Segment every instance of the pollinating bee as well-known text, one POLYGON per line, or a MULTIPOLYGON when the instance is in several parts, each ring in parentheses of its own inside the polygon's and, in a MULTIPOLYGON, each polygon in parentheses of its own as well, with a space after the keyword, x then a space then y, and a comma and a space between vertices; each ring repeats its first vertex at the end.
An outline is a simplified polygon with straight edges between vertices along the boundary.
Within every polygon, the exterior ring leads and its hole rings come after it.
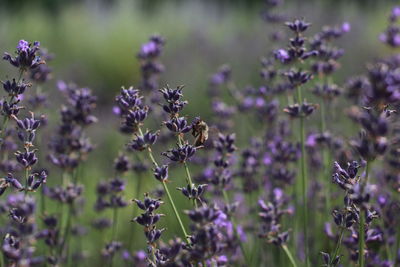
POLYGON ((205 142, 208 139, 209 135, 209 128, 206 122, 200 119, 201 118, 196 118, 196 121, 193 123, 192 128, 192 134, 195 138, 195 140, 194 144, 196 147, 203 146, 205 142))

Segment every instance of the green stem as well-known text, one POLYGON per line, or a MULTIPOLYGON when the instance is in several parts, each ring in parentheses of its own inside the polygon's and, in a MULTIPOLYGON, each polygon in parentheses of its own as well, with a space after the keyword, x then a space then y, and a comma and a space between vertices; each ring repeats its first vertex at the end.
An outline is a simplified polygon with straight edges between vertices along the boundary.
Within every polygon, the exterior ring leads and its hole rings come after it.
MULTIPOLYGON (((61 203, 61 213, 59 217, 59 222, 60 234, 62 230, 63 228, 64 230, 65 218, 65 210, 66 206, 65 203, 61 203)), ((65 187, 67 180, 67 174, 65 170, 62 173, 62 187, 65 187)), ((61 241, 62 236, 60 235, 59 237, 61 241)))
POLYGON ((66 259, 68 259, 69 250, 68 246, 70 233, 71 223, 72 205, 72 203, 70 203, 69 205, 68 203, 68 208, 66 226, 64 229, 63 239, 62 243, 60 247, 60 258, 62 259, 65 248, 67 251, 66 259))
POLYGON ((118 210, 115 206, 113 209, 113 219, 111 241, 114 241, 116 237, 117 230, 118 218, 118 210))
MULTIPOLYGON (((239 243, 240 248, 243 256, 245 260, 246 266, 250 262, 247 254, 242 242, 241 243, 240 237, 237 230, 237 225, 235 220, 233 216, 230 217, 230 218, 233 225, 235 237, 236 237, 239 243)), ((227 205, 229 202, 229 198, 226 191, 223 189, 222 191, 224 199, 227 205)))
POLYGON ((155 265, 156 265, 157 260, 156 262, 156 256, 154 250, 155 252, 155 247, 152 246, 151 250, 152 260, 155 265))
POLYGON ((167 195, 170 203, 172 207, 177 220, 179 224, 183 234, 185 238, 188 243, 189 244, 190 244, 190 240, 183 224, 179 214, 177 210, 175 205, 168 188, 165 181, 162 181, 162 184, 167 195))
POLYGON ((3 252, 0 252, 0 266, 2 267, 6 266, 5 265, 4 255, 3 252))
MULTIPOLYGON (((72 214, 74 202, 70 203, 66 203, 68 206, 66 222, 66 227, 65 225, 63 236, 62 243, 60 247, 60 258, 62 259, 65 249, 66 251, 66 259, 67 261, 66 266, 69 266, 70 252, 69 244, 71 231, 72 218, 72 214)), ((72 174, 72 182, 73 180, 75 185, 76 185, 78 173, 78 169, 75 169, 72 174)), ((66 185, 67 180, 64 174, 63 176, 63 186, 67 186, 66 185)))
MULTIPOLYGON (((363 206, 360 206, 359 233, 359 267, 364 267, 365 265, 365 257, 364 253, 365 249, 365 214, 363 206)), ((362 187, 365 188, 365 187, 368 183, 370 168, 371 163, 370 160, 367 160, 366 165, 365 178, 363 182, 362 183, 362 187)))
MULTIPOLYGON (((187 243, 190 244, 190 240, 188 235, 183 224, 172 197, 165 181, 162 181, 162 183, 164 190, 166 193, 169 201, 173 209, 173 211, 177 220, 179 224, 185 239, 186 239, 187 243)), ((154 157, 152 151, 150 147, 147 148, 148 154, 148 155, 154 166, 157 167, 159 166, 154 157)), ((143 136, 143 133, 141 129, 139 127, 139 130, 138 130, 141 136, 143 136)))
MULTIPOLYGON (((186 180, 187 184, 192 188, 193 184, 191 177, 191 175, 188 167, 186 162, 184 162, 185 169, 186 173, 186 178, 187 176, 186 180)), ((181 137, 178 134, 178 142, 179 146, 182 146, 183 145, 183 141, 181 137)))
POLYGON ((303 101, 302 97, 301 86, 297 86, 296 91, 296 99, 297 97, 296 101, 297 101, 299 105, 301 105, 303 101))
MULTIPOLYGON (((389 244, 386 240, 385 245, 386 255, 390 262, 394 261, 393 260, 393 257, 391 253, 390 246, 389 248, 389 244)), ((384 229, 386 228, 381 228, 384 229)))
MULTIPOLYGON (((141 186, 143 177, 140 172, 137 178, 137 181, 135 194, 135 198, 139 198, 140 190, 141 192, 141 186)), ((129 251, 132 251, 133 241, 134 240, 135 228, 133 227, 131 227, 131 232, 129 236, 128 247, 129 251)), ((133 213, 135 217, 136 215, 137 205, 133 205, 133 213)))
POLYGON ((365 260, 364 256, 365 244, 365 214, 362 208, 360 208, 359 230, 359 267, 364 267, 365 260))
POLYGON ((186 162, 184 162, 184 166, 187 178, 187 182, 190 186, 191 189, 193 187, 193 183, 191 177, 190 171, 186 162))
MULTIPOLYGON (((187 163, 186 161, 182 164, 184 164, 184 166, 186 174, 186 181, 189 186, 190 189, 192 190, 194 184, 193 184, 189 168, 187 163)), ((178 134, 178 142, 179 146, 182 146, 183 144, 183 140, 178 134)), ((193 199, 193 203, 195 208, 199 208, 198 207, 196 199, 193 199)))
POLYGON ((304 215, 303 220, 303 228, 305 244, 305 246, 306 266, 309 266, 309 257, 308 236, 308 217, 307 196, 307 185, 306 164, 306 160, 305 141, 304 120, 303 116, 300 119, 300 128, 301 134, 300 132, 301 138, 300 140, 301 144, 301 154, 302 152, 301 161, 301 166, 302 188, 303 210, 304 215))
POLYGON ((41 215, 44 216, 46 211, 46 201, 44 191, 44 186, 46 185, 42 184, 41 189, 41 215))
MULTIPOLYGON (((302 115, 300 118, 300 133, 301 155, 300 162, 301 166, 302 196, 303 204, 302 202, 303 210, 303 229, 305 248, 305 256, 306 266, 309 267, 309 258, 308 235, 308 218, 307 195, 307 177, 306 162, 305 139, 305 135, 304 118, 302 115)), ((297 97, 300 104, 303 102, 301 91, 301 87, 299 85, 297 88, 297 97)))
MULTIPOLYGON (((323 161, 322 169, 322 173, 323 177, 330 177, 331 173, 331 167, 330 169, 331 159, 331 153, 329 144, 327 144, 321 148, 322 152, 322 163, 323 161)), ((331 183, 330 179, 324 179, 325 183, 325 210, 328 214, 331 210, 331 187, 332 183, 331 183)), ((320 130, 321 134, 324 134, 326 130, 326 101, 323 97, 322 100, 320 104, 321 115, 320 122, 320 130)), ((327 243, 329 250, 330 244, 330 242, 327 243)))
POLYGON ((334 253, 331 258, 331 262, 329 264, 331 265, 333 261, 334 261, 338 254, 340 250, 342 239, 343 239, 344 231, 345 228, 343 227, 341 227, 339 238, 336 245, 334 253))
MULTIPOLYGON (((118 218, 118 209, 119 208, 115 207, 113 209, 113 218, 111 238, 111 242, 115 240, 117 232, 118 218)), ((114 255, 111 255, 110 262, 110 266, 112 267, 114 262, 114 255)))
POLYGON ((286 245, 284 244, 281 245, 281 246, 284 251, 289 259, 289 262, 290 260, 292 266, 295 267, 297 267, 297 265, 290 251, 286 245))

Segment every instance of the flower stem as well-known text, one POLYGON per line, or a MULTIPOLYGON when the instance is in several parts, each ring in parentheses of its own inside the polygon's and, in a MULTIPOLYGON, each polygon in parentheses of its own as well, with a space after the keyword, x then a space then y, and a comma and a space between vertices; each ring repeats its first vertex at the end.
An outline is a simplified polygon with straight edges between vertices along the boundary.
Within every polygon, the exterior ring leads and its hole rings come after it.
POLYGON ((332 263, 336 258, 340 250, 342 239, 343 239, 344 231, 344 229, 346 228, 342 227, 341 228, 338 241, 337 242, 334 253, 331 258, 331 262, 328 264, 330 264, 329 267, 330 267, 332 263))
MULTIPOLYGON (((323 170, 324 174, 323 172, 324 177, 329 177, 331 169, 329 168, 330 160, 330 155, 329 146, 327 147, 323 147, 322 150, 323 170)), ((324 98, 321 102, 320 106, 321 112, 321 120, 320 124, 321 135, 322 133, 323 135, 326 130, 326 105, 325 100, 324 98)), ((325 206, 326 204, 326 210, 329 211, 331 206, 330 189, 331 184, 329 179, 327 179, 326 182, 325 187, 326 191, 326 195, 325 199, 326 201, 325 206)))
MULTIPOLYGON (((359 233, 359 267, 364 267, 365 265, 365 257, 364 253, 365 249, 365 213, 362 205, 360 206, 359 233)), ((370 169, 370 164, 372 163, 368 159, 366 163, 365 178, 362 185, 364 189, 368 182, 369 175, 370 169)))
MULTIPOLYGON (((68 203, 70 204, 67 203, 68 207, 67 214, 66 223, 66 227, 65 225, 63 233, 62 237, 63 237, 59 250, 59 256, 62 261, 63 256, 66 246, 69 242, 69 237, 71 225, 71 218, 72 208, 72 204, 68 203)), ((68 246, 67 249, 67 253, 66 258, 68 261, 68 246)), ((68 266, 68 263, 65 265, 68 266)))
MULTIPOLYGON (((187 162, 183 162, 186 174, 186 181, 189 186, 189 187, 192 191, 193 186, 193 182, 192 181, 190 171, 187 162)), ((182 146, 183 144, 183 139, 178 134, 178 142, 179 146, 182 146)), ((196 199, 193 199, 193 203, 195 208, 199 208, 198 207, 196 199)))
POLYGON ((290 251, 286 245, 287 244, 282 244, 281 246, 284 251, 289 259, 289 262, 290 260, 292 266, 295 267, 297 267, 297 265, 293 257, 293 256, 290 251))
MULTIPOLYGON (((137 181, 135 193, 135 198, 139 198, 139 193, 140 195, 141 189, 142 179, 144 178, 140 172, 137 177, 137 181)), ((133 227, 131 227, 131 232, 129 236, 128 247, 129 251, 132 251, 133 247, 132 248, 133 244, 134 236, 135 232, 135 228, 133 227)), ((133 205, 133 209, 132 211, 134 215, 135 217, 136 215, 137 206, 133 205)))
POLYGON ((116 237, 118 221, 118 210, 115 206, 113 209, 113 223, 112 230, 111 241, 114 241, 116 237))
POLYGON ((185 238, 188 243, 189 244, 190 244, 190 240, 183 224, 179 214, 177 210, 168 188, 165 181, 163 181, 162 184, 167 195, 174 212, 174 213, 179 224, 183 234, 185 238))
POLYGON ((187 181, 190 186, 191 189, 193 186, 193 185, 190 172, 188 166, 186 162, 184 162, 184 166, 187 178, 187 181))
MULTIPOLYGON (((117 232, 118 218, 118 209, 117 207, 113 207, 113 214, 112 227, 111 238, 110 242, 114 241, 116 237, 117 232)), ((110 267, 112 267, 114 262, 114 254, 112 254, 110 260, 110 267)))
MULTIPOLYGON (((307 195, 307 177, 306 162, 305 139, 305 135, 304 118, 302 115, 300 118, 300 133, 301 155, 300 161, 301 167, 301 176, 302 192, 302 196, 303 204, 302 202, 303 210, 303 230, 305 247, 305 258, 306 266, 309 267, 309 258, 308 235, 308 218, 307 195)), ((297 86, 297 100, 300 104, 303 102, 301 90, 301 86, 297 86)))
POLYGON ((154 263, 156 265, 157 262, 155 252, 155 246, 154 248, 151 244, 151 251, 152 259, 152 263, 154 263))
MULTIPOLYGON (((173 209, 173 211, 183 233, 184 237, 188 243, 189 244, 191 243, 188 235, 186 231, 174 202, 169 190, 165 181, 162 181, 162 183, 164 190, 166 193, 170 203, 173 209)), ((150 147, 148 147, 147 150, 148 151, 148 155, 154 166, 157 167, 159 166, 153 155, 152 151, 150 147)), ((141 136, 143 136, 143 133, 140 127, 139 130, 138 130, 141 136)))
POLYGON ((365 234, 365 215, 363 210, 361 207, 360 211, 359 228, 359 267, 364 267, 365 260, 364 256, 365 234))
POLYGON ((4 267, 5 265, 5 261, 3 252, 1 250, 0 255, 0 267, 4 267))
POLYGON ((301 161, 301 167, 302 187, 303 209, 303 228, 305 244, 305 248, 306 266, 309 266, 309 258, 308 237, 308 217, 307 196, 307 185, 306 164, 306 159, 305 142, 304 123, 304 119, 302 116, 300 119, 300 130, 301 140, 300 138, 301 146, 301 154, 302 152, 301 161))
MULTIPOLYGON (((389 244, 386 240, 385 245, 385 247, 386 255, 390 262, 394 261, 393 260, 393 257, 391 253, 390 246, 389 248, 389 244)), ((381 229, 385 229, 383 223, 382 224, 383 228, 381 229)))
POLYGON ((46 206, 45 191, 45 185, 44 183, 41 187, 41 215, 44 216, 46 212, 46 206))
MULTIPOLYGON (((66 225, 64 229, 63 237, 62 242, 60 248, 60 256, 62 260, 64 250, 66 250, 66 259, 67 261, 66 266, 70 265, 69 264, 69 251, 70 253, 69 244, 71 231, 72 215, 73 208, 74 202, 70 202, 72 203, 66 203, 68 206, 66 222, 66 225)), ((72 174, 72 179, 75 183, 77 180, 78 170, 76 169, 75 169, 72 174)), ((65 187, 66 180, 63 176, 63 184, 65 187)))

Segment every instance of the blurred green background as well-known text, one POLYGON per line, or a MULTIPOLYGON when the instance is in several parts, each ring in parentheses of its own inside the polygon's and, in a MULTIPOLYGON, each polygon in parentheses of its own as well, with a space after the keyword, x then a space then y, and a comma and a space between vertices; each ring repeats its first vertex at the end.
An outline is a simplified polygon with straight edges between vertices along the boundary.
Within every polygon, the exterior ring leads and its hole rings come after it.
MULTIPOLYGON (((166 37, 167 43, 162 61, 166 64, 166 71, 162 78, 163 83, 187 85, 187 91, 191 93, 190 97, 202 95, 210 74, 221 64, 228 63, 232 66, 234 78, 240 87, 259 81, 259 58, 271 50, 271 45, 268 41, 268 35, 273 29, 261 19, 260 14, 265 7, 262 1, 169 1, 133 0, 73 1, 41 0, 37 1, 3 0, 0 13, 0 51, 14 51, 18 39, 40 40, 43 46, 56 55, 55 60, 49 64, 54 67, 54 79, 72 80, 79 84, 93 88, 100 97, 101 103, 108 104, 121 85, 138 85, 139 78, 138 65, 135 56, 141 44, 153 33, 158 33, 166 37)), ((393 1, 299 1, 287 1, 281 10, 291 17, 304 17, 313 23, 312 31, 316 33, 323 25, 338 24, 344 21, 350 21, 353 30, 341 42, 342 46, 349 51, 342 60, 343 66, 339 73, 356 73, 363 70, 364 62, 381 54, 384 47, 376 39, 385 26, 387 14, 393 1)), ((4 61, 0 66, 3 74, 7 65, 4 61)))
MULTIPOLYGON (((83 182, 86 186, 87 205, 82 222, 90 222, 94 215, 92 208, 95 197, 94 190, 97 181, 112 175, 112 160, 128 141, 117 132, 119 121, 111 113, 114 97, 122 85, 139 85, 140 75, 136 54, 142 43, 146 42, 151 34, 158 33, 165 37, 167 41, 162 58, 166 70, 161 79, 161 84, 186 85, 185 97, 190 103, 185 111, 190 115, 200 110, 206 114, 200 114, 205 118, 210 109, 206 92, 209 77, 220 65, 227 63, 231 65, 234 79, 239 88, 249 85, 260 85, 260 58, 276 47, 267 39, 270 33, 280 27, 265 23, 260 16, 265 7, 263 1, 253 0, 198 1, 192 0, 159 1, 97 0, 80 1, 44 0, 36 1, 4 0, 0 2, 0 51, 14 52, 18 40, 38 41, 56 56, 49 64, 53 69, 53 79, 44 88, 53 98, 57 98, 55 83, 60 79, 74 82, 81 86, 90 87, 99 98, 97 115, 100 119, 99 123, 91 128, 90 134, 97 145, 97 152, 92 154, 85 168, 83 182)), ((335 76, 339 85, 345 78, 364 71, 365 63, 390 52, 378 41, 378 35, 385 27, 388 13, 395 1, 304 0, 288 1, 279 10, 294 18, 303 17, 313 23, 310 34, 319 31, 323 25, 334 25, 349 21, 353 30, 340 40, 340 46, 347 50, 341 61, 342 67, 335 76)), ((0 65, 0 79, 13 76, 13 71, 4 60, 0 65)), ((59 102, 52 101, 47 112, 54 120, 58 114, 59 102)), ((128 208, 119 222, 122 228, 133 215, 128 208)), ((89 238, 83 243, 89 249, 103 245, 89 238)), ((130 176, 128 194, 128 198, 132 198, 136 181, 130 176)), ((54 171, 49 179, 52 184, 58 183, 61 175, 54 171)), ((161 224, 174 225, 174 218, 168 215, 161 224)), ((149 177, 144 190, 151 190, 155 182, 149 177)), ((135 248, 145 248, 144 239, 140 238, 135 248)), ((182 197, 178 197, 182 209, 186 208, 182 197)), ((173 230, 165 232, 165 237, 173 237, 173 230)), ((128 238, 120 232, 120 239, 128 238)))

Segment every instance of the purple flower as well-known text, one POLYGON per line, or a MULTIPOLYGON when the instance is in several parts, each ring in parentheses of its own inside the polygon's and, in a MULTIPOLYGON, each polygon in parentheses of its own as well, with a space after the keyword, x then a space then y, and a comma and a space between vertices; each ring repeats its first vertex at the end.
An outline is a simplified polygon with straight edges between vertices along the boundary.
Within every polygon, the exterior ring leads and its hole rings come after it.
POLYGON ((13 79, 11 83, 10 79, 4 82, 3 81, 1 82, 3 85, 4 90, 11 96, 17 97, 18 96, 24 93, 26 88, 31 86, 31 84, 28 84, 23 82, 17 83, 15 79, 13 79))
POLYGON ((288 79, 289 82, 294 86, 299 86, 306 83, 313 78, 312 74, 309 73, 304 71, 291 70, 287 72, 286 71, 285 75, 288 79))
POLYGON ((117 157, 114 162, 114 169, 119 173, 124 173, 130 170, 132 166, 127 156, 123 155, 121 155, 117 157))
POLYGON ((13 57, 8 53, 4 53, 3 59, 9 61, 11 65, 24 70, 29 69, 34 69, 40 65, 45 63, 39 56, 38 54, 40 43, 36 41, 32 44, 30 44, 26 41, 24 40, 20 40, 17 47, 16 55, 17 56, 13 57))
POLYGON ((208 207, 205 206, 192 210, 186 212, 191 220, 196 223, 202 224, 206 224, 217 220, 221 215, 222 211, 215 207, 208 207))
POLYGON ((20 40, 16 48, 17 48, 18 52, 22 52, 21 51, 27 52, 27 51, 29 48, 29 44, 28 42, 24 40, 20 40))
POLYGON ((119 178, 115 178, 110 181, 110 187, 111 191, 118 192, 120 192, 124 191, 125 187, 125 181, 119 178))
POLYGON ((274 52, 275 58, 283 63, 286 63, 289 59, 290 61, 290 56, 288 52, 284 49, 279 49, 274 52))
POLYGON ((164 71, 164 66, 158 62, 158 58, 160 57, 165 41, 163 37, 157 35, 153 35, 147 43, 143 44, 138 55, 139 60, 140 58, 140 64, 142 75, 142 79, 140 88, 146 91, 150 91, 159 88, 158 83, 158 75, 164 71))
POLYGON ((220 85, 225 83, 230 79, 231 73, 231 69, 228 65, 224 65, 219 68, 218 72, 213 75, 210 79, 210 84, 214 86, 220 85))
POLYGON ((136 138, 131 141, 128 145, 131 149, 135 150, 142 151, 148 147, 152 146, 156 141, 159 133, 157 132, 155 133, 147 132, 142 136, 136 136, 136 138))
POLYGON ((191 199, 201 200, 200 199, 204 193, 207 186, 206 184, 201 184, 203 185, 196 185, 198 186, 192 185, 187 185, 186 187, 180 188, 176 188, 179 190, 188 198, 191 199))
POLYGON ((156 224, 159 220, 164 215, 155 213, 155 212, 160 206, 163 202, 157 199, 153 199, 148 196, 148 194, 146 194, 143 202, 139 200, 134 200, 139 208, 145 212, 131 220, 143 226, 144 226, 144 231, 148 244, 152 245, 160 238, 162 233, 166 229, 157 229, 156 224))
POLYGON ((23 190, 23 187, 21 183, 10 173, 9 174, 8 172, 7 177, 3 178, 0 179, 0 195, 2 195, 8 187, 12 186, 13 187, 18 190, 23 190))
POLYGON ((168 178, 168 165, 162 165, 164 166, 159 166, 155 168, 154 173, 155 178, 159 181, 163 182, 167 180, 168 178))
POLYGON ((159 54, 159 52, 160 52, 156 43, 152 41, 149 42, 142 45, 140 53, 141 57, 146 57, 155 56, 159 54))
POLYGON ((27 151, 23 152, 17 151, 16 154, 16 158, 18 162, 19 163, 25 168, 30 168, 37 163, 38 159, 35 153, 35 151, 27 151))
POLYGON ((161 54, 162 50, 163 45, 164 47, 165 41, 161 36, 159 36, 155 35, 150 38, 150 41, 142 45, 139 53, 138 56, 143 59, 150 58, 158 57, 161 54))
POLYGON ((120 94, 116 96, 115 100, 118 105, 119 109, 117 111, 116 107, 113 108, 114 112, 119 115, 122 115, 126 114, 130 110, 138 108, 140 109, 142 106, 142 99, 143 97, 139 95, 139 90, 132 88, 134 87, 130 87, 126 90, 123 86, 120 93, 120 94))
POLYGON ((289 27, 289 29, 296 33, 301 33, 307 30, 308 28, 311 24, 304 21, 305 20, 299 20, 297 19, 292 22, 286 22, 285 25, 289 27))
POLYGON ((189 103, 186 101, 181 100, 182 95, 183 96, 182 92, 183 86, 179 86, 174 89, 172 89, 167 86, 166 88, 160 89, 160 91, 162 94, 167 103, 163 105, 163 110, 168 113, 169 113, 171 117, 178 116, 179 112, 183 110, 184 106, 189 103))
POLYGON ((16 120, 18 128, 19 128, 18 137, 19 137, 21 141, 32 144, 33 141, 35 137, 35 133, 41 123, 41 120, 35 119, 33 113, 32 113, 30 118, 26 118, 22 120, 20 120, 16 117, 14 115, 14 119, 16 120))
POLYGON ((303 102, 301 105, 297 104, 291 105, 285 108, 284 111, 285 112, 291 117, 293 118, 306 117, 312 114, 316 108, 318 106, 317 105, 306 103, 308 102, 303 102))
POLYGON ((148 194, 145 194, 145 197, 143 202, 139 200, 134 200, 138 207, 143 210, 147 212, 147 213, 151 213, 159 208, 163 202, 159 199, 153 199, 148 196, 148 194))
POLYGON ((349 22, 344 22, 341 26, 342 31, 346 33, 349 32, 350 32, 351 28, 351 26, 349 22))
POLYGON ((396 6, 394 7, 393 8, 391 12, 390 19, 390 20, 394 22, 395 21, 400 17, 400 6, 396 6))
POLYGON ((118 251, 122 248, 122 243, 115 241, 111 241, 111 242, 106 244, 106 245, 102 250, 101 252, 102 256, 107 257, 111 257, 118 251))
POLYGON ((194 146, 187 144, 180 146, 177 148, 172 149, 162 153, 162 155, 163 155, 170 159, 171 161, 180 162, 182 163, 185 162, 194 155, 197 149, 194 146))
POLYGON ((188 125, 187 120, 183 117, 179 117, 177 118, 175 117, 171 119, 165 122, 164 122, 167 128, 171 131, 177 133, 185 133, 189 132, 192 128, 192 125, 188 125))

